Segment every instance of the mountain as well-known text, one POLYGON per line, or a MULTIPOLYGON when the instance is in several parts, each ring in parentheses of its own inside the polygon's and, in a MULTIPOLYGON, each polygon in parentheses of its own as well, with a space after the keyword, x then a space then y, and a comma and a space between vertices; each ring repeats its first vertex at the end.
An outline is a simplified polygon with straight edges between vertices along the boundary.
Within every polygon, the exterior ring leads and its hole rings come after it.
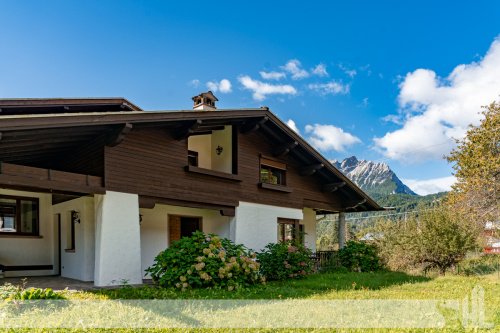
POLYGON ((379 163, 363 160, 358 160, 354 155, 340 162, 338 161, 333 161, 333 163, 338 169, 370 195, 377 197, 393 194, 404 194, 414 196, 418 195, 414 192, 399 179, 386 163, 379 163))

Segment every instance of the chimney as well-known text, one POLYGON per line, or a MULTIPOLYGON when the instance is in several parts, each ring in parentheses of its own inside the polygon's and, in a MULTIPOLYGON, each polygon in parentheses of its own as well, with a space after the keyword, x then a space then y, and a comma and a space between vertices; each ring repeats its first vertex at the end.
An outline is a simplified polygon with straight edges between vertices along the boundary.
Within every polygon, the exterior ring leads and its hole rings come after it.
POLYGON ((196 96, 192 97, 192 99, 194 103, 193 108, 194 110, 211 111, 215 111, 216 107, 215 102, 219 100, 215 97, 211 91, 209 91, 200 94, 196 96))

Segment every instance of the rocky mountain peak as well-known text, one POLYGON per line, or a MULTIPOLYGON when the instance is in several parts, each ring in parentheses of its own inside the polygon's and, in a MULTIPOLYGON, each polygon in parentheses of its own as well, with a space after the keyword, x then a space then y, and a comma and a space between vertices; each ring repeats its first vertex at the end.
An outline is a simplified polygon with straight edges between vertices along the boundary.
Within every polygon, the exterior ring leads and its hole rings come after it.
POLYGON ((340 162, 338 161, 333 161, 334 165, 343 173, 369 194, 390 194, 401 193, 413 195, 417 195, 412 190, 401 181, 386 163, 363 160, 358 160, 356 156, 351 156, 340 162))

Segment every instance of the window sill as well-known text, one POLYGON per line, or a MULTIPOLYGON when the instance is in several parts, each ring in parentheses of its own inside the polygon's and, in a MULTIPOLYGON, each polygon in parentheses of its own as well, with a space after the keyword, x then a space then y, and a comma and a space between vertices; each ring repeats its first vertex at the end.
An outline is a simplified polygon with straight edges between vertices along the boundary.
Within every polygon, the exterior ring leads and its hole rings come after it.
POLYGON ((68 253, 75 253, 75 249, 65 249, 65 252, 68 253))
POLYGON ((185 171, 200 174, 206 175, 214 177, 239 182, 243 180, 237 175, 222 172, 203 168, 201 168, 189 165, 185 167, 185 171))
POLYGON ((262 183, 262 182, 258 184, 260 188, 277 191, 288 193, 290 193, 294 191, 290 188, 284 185, 271 184, 267 183, 262 183))
POLYGON ((25 238, 38 239, 42 239, 43 237, 44 236, 36 235, 27 235, 12 233, 4 232, 0 232, 0 238, 25 238))

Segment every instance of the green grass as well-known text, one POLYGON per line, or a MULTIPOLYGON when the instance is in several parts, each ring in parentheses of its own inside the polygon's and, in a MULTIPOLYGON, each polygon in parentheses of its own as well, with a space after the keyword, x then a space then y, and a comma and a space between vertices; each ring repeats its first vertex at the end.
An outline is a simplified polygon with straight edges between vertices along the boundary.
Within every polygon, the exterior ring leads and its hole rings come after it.
MULTIPOLYGON (((149 286, 136 288, 128 286, 116 289, 105 289, 93 292, 84 292, 70 293, 66 295, 69 299, 84 300, 123 299, 264 299, 349 300, 373 299, 426 300, 436 299, 443 300, 460 300, 469 295, 474 287, 478 285, 485 290, 486 320, 493 323, 496 327, 491 330, 485 330, 463 329, 458 321, 447 321, 449 327, 445 329, 396 329, 336 330, 341 332, 500 332, 500 278, 497 274, 492 275, 468 277, 452 275, 434 278, 407 275, 403 273, 391 272, 381 272, 379 273, 342 273, 320 274, 313 275, 301 280, 281 282, 273 282, 234 292, 219 290, 193 290, 183 292, 171 289, 162 289, 149 286)), ((184 332, 188 331, 197 332, 233 332, 237 331, 268 332, 332 332, 332 330, 309 329, 289 330, 236 330, 232 329, 194 330, 181 329, 159 330, 146 329, 142 330, 111 330, 97 329, 92 332, 184 332)), ((53 329, 45 330, 24 330, 31 332, 53 332, 58 331, 53 329)), ((90 330, 59 330, 59 332, 85 332, 90 330)), ((443 310, 447 320, 449 314, 443 310)))

